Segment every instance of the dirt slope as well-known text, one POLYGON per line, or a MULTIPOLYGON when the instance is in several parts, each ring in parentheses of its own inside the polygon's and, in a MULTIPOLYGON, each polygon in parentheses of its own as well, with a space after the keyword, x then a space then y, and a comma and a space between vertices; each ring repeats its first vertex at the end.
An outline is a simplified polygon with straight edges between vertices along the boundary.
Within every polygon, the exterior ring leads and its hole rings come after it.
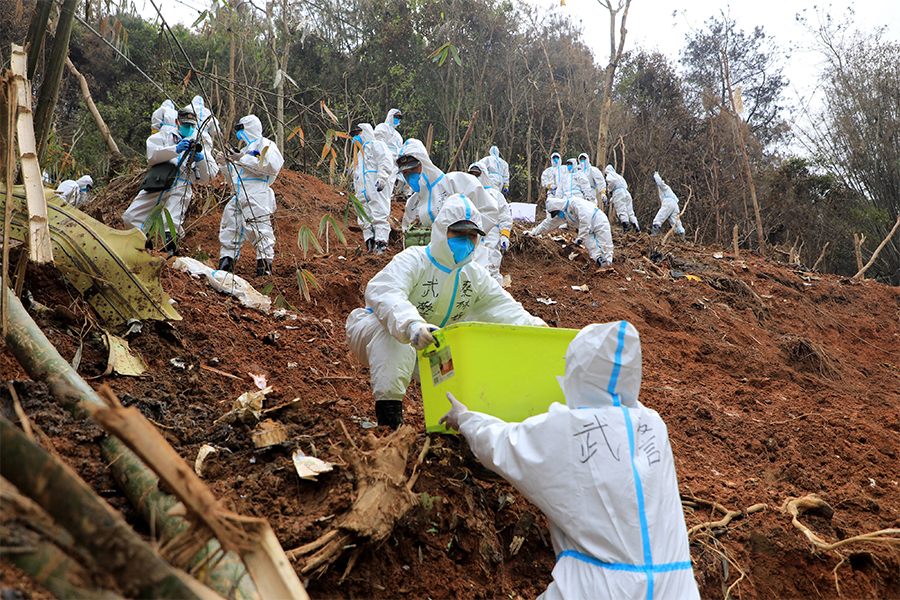
MULTIPOLYGON (((702 501, 738 511, 762 502, 769 507, 693 538, 691 551, 702 596, 746 598, 837 598, 863 598, 900 598, 900 555, 897 548, 850 544, 837 551, 815 551, 781 508, 787 499, 815 493, 834 509, 833 518, 805 514, 800 520, 828 542, 900 525, 900 293, 897 288, 809 272, 751 255, 713 257, 722 250, 672 242, 651 263, 648 236, 615 234, 615 269, 600 273, 561 241, 524 239, 517 228, 503 270, 512 276, 511 293, 531 312, 562 328, 623 319, 634 323, 643 340, 644 374, 641 401, 661 414, 668 424, 682 494, 701 500, 685 512, 688 527, 720 519, 702 501)), ((135 405, 156 422, 183 457, 192 463, 203 442, 225 447, 232 452, 208 479, 213 491, 241 512, 268 517, 286 550, 310 542, 326 531, 331 518, 349 509, 354 485, 340 468, 314 482, 298 480, 287 447, 254 452, 247 426, 217 426, 213 423, 241 393, 254 389, 248 373, 265 374, 275 391, 268 396, 267 407, 300 398, 300 405, 279 415, 294 443, 327 459, 340 439, 338 419, 357 437, 381 430, 362 427, 375 418, 366 372, 347 350, 343 325, 348 312, 363 304, 364 284, 401 248, 395 241, 384 258, 360 252, 361 234, 350 232, 346 248, 331 239, 331 253, 304 260, 296 242, 300 225, 316 230, 326 210, 341 218, 347 197, 306 174, 283 173, 275 187, 279 203, 274 291, 297 309, 296 319, 265 316, 183 274, 166 269, 163 284, 185 320, 169 324, 150 323, 128 340, 152 367, 145 378, 105 377, 126 405, 135 405), (297 265, 315 274, 321 288, 305 303, 297 288, 297 265), (204 365, 239 376, 240 381, 203 369, 204 365)), ((308 585, 312 598, 533 598, 546 588, 554 562, 545 521, 539 515, 518 555, 508 555, 514 526, 532 507, 504 481, 481 468, 458 437, 436 436, 415 490, 422 500, 381 548, 365 550, 341 584, 345 560, 308 585)), ((90 424, 75 424, 62 410, 47 402, 33 384, 16 384, 26 411, 73 467, 116 507, 135 517, 101 462, 93 439, 102 434, 90 424)), ((73 358, 84 319, 93 319, 89 306, 49 268, 30 270, 28 285, 35 299, 56 311, 37 316, 65 358, 73 358)), ((201 193, 183 249, 188 255, 218 257, 218 214, 199 215, 204 201, 224 191, 215 185, 201 193)), ((89 211, 114 226, 133 195, 136 179, 116 181, 89 211)), ((78 372, 98 376, 106 365, 102 344, 87 334, 78 372)), ((407 423, 424 432, 418 387, 414 384, 406 398, 407 423)), ((259 287, 251 248, 246 245, 237 272, 259 287)), ((4 379, 24 379, 23 371, 4 348, 0 360, 4 379)), ((414 460, 426 437, 420 433, 410 460, 414 460)))

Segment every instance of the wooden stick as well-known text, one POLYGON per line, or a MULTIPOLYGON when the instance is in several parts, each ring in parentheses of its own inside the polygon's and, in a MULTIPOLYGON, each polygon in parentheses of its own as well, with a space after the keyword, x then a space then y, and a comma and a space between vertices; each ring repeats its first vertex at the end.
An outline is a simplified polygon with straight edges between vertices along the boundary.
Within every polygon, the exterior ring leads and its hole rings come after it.
POLYGON ((814 264, 812 268, 813 271, 817 270, 818 265, 821 263, 824 258, 826 250, 830 243, 830 241, 824 245, 822 250, 818 258, 814 264))
POLYGON ((455 165, 468 140, 477 118, 478 113, 477 109, 473 114, 470 120, 469 126, 454 156, 451 161, 447 171, 453 171, 455 165))
POLYGON ((238 376, 207 366, 200 364, 201 369, 205 370, 224 376, 241 381, 245 381, 244 379, 238 376))
POLYGON ((86 79, 75 67, 68 56, 65 57, 65 65, 78 81, 86 104, 95 121, 103 139, 110 151, 116 154, 121 154, 115 141, 112 137, 109 129, 99 112, 92 98, 86 79))
MULTIPOLYGON (((900 215, 898 215, 898 219, 889 233, 877 248, 866 265, 860 268, 859 272, 852 278, 857 279, 865 278, 864 277, 865 272, 869 269, 876 259, 878 255, 890 239, 891 239, 898 229, 900 225, 900 215)), ((862 244, 861 241, 858 247, 857 245, 857 259, 860 264, 861 262, 861 257, 859 248, 862 244)), ((863 240, 866 238, 863 235, 863 240)))
POLYGON ((853 278, 860 278, 859 274, 863 272, 863 264, 861 256, 861 248, 866 238, 865 234, 859 234, 854 233, 854 248, 858 271, 857 275, 853 278))
POLYGON ((738 225, 734 225, 733 230, 733 250, 735 258, 739 258, 740 257, 738 237, 738 225))

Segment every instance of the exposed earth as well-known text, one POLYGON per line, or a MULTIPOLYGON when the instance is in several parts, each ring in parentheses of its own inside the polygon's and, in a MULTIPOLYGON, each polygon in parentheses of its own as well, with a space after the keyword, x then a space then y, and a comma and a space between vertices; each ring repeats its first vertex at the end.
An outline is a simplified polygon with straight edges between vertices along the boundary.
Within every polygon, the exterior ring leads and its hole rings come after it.
MULTIPOLYGON (((589 264, 582 250, 570 260, 572 233, 557 232, 563 240, 526 238, 517 224, 502 270, 511 276, 510 293, 531 312, 557 327, 580 328, 592 322, 629 320, 641 334, 644 364, 641 403, 658 411, 668 425, 688 527, 723 519, 710 502, 738 512, 761 503, 767 507, 691 535, 691 555, 702 598, 900 598, 900 546, 854 542, 830 551, 816 549, 781 507, 790 499, 814 493, 835 511, 803 514, 799 520, 827 543, 900 525, 900 289, 824 274, 753 255, 676 240, 652 250, 648 235, 614 233, 615 267, 604 272, 589 264)), ((252 247, 246 244, 236 272, 261 290, 270 282, 289 307, 288 317, 263 315, 184 273, 165 268, 161 282, 184 320, 166 324, 147 323, 127 340, 151 368, 144 377, 107 376, 91 381, 110 385, 125 405, 137 406, 191 465, 205 442, 231 451, 205 478, 216 495, 240 513, 268 518, 286 551, 311 542, 327 531, 329 520, 347 511, 355 498, 352 477, 341 466, 313 481, 299 479, 290 459, 294 447, 336 463, 341 421, 354 439, 388 435, 375 421, 367 374, 345 344, 344 322, 350 311, 363 305, 366 282, 403 247, 398 238, 381 258, 365 252, 360 232, 347 231, 346 247, 332 234, 327 253, 304 256, 296 241, 303 224, 315 232, 327 211, 342 221, 348 196, 311 176, 283 171, 275 186, 279 206, 274 278, 256 278, 252 247), (214 425, 241 393, 257 389, 248 373, 264 375, 274 390, 266 396, 266 408, 301 401, 276 415, 289 431, 288 444, 255 451, 249 425, 214 425), (308 269, 320 285, 306 302, 298 289, 297 267, 308 269)), ((479 465, 460 437, 435 434, 413 491, 421 499, 380 547, 363 547, 348 573, 346 556, 306 585, 311 598, 534 598, 546 588, 555 560, 545 519, 511 486, 479 465), (514 527, 529 511, 537 516, 519 553, 509 554, 514 527)), ((3 380, 13 380, 26 413, 70 466, 144 534, 150 534, 108 472, 95 442, 104 433, 94 424, 75 421, 31 382, 5 346, 0 356, 3 380)), ((65 359, 72 359, 84 339, 78 372, 88 378, 102 374, 107 360, 93 309, 50 268, 29 266, 26 287, 36 301, 52 309, 34 316, 65 359)), ((219 212, 199 213, 207 200, 225 196, 217 182, 198 193, 181 249, 186 256, 217 261, 219 212)), ((119 216, 134 196, 140 173, 112 182, 85 211, 112 226, 123 227, 119 216)), ((414 463, 426 440, 419 387, 414 382, 405 401, 406 422, 417 433, 409 462, 414 463)), ((3 597, 49 597, 11 566, 2 566, 3 597)), ((5 414, 16 421, 5 385, 1 389, 5 414)), ((399 219, 403 205, 394 202, 393 215, 399 219)))

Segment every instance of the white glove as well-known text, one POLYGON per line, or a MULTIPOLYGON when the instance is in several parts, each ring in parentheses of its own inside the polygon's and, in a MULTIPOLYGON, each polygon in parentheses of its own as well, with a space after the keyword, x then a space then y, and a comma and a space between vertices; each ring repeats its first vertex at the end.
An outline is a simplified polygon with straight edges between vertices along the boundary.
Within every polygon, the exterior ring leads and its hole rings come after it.
POLYGON ((221 152, 217 152, 215 156, 215 160, 218 165, 222 167, 225 167, 227 163, 225 155, 221 152))
POLYGON ((548 190, 552 191, 556 191, 557 187, 558 186, 554 184, 550 184, 549 186, 548 184, 548 190))
POLYGON ((575 240, 573 245, 576 247, 583 247, 583 240, 580 238, 579 238, 575 240))
POLYGON ((501 251, 505 253, 508 249, 509 245, 509 238, 506 236, 501 236, 500 238, 499 247, 501 251))
POLYGON ((446 395, 451 404, 451 408, 439 421, 440 424, 444 424, 446 430, 452 429, 458 431, 459 429, 459 420, 462 414, 463 413, 468 411, 467 407, 456 399, 449 391, 446 395))
POLYGON ((375 190, 379 192, 383 190, 385 186, 384 182, 380 180, 376 180, 375 185, 375 190))
POLYGON ((245 153, 242 151, 236 151, 232 152, 229 152, 228 157, 229 161, 233 162, 237 162, 238 161, 243 157, 245 153))
POLYGON ((419 323, 415 323, 410 326, 410 343, 417 351, 422 350, 431 344, 436 340, 431 333, 439 329, 436 325, 423 322, 419 323))

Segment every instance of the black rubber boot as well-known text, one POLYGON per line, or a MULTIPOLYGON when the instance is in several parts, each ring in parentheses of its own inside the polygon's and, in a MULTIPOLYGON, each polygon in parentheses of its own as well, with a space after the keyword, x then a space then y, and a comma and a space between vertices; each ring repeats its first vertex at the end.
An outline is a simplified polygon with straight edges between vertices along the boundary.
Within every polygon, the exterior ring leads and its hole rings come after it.
POLYGON ((376 255, 382 255, 386 251, 387 247, 387 241, 375 241, 375 247, 374 251, 376 255))
POLYGON ((636 223, 632 223, 632 226, 635 232, 638 233, 641 231, 639 225, 636 223))
POLYGON ((379 426, 385 426, 395 430, 404 424, 402 404, 402 400, 377 400, 375 403, 375 409, 377 421, 379 426))
POLYGON ((657 235, 660 231, 660 225, 654 224, 653 224, 651 233, 651 237, 657 235))
POLYGON ((165 244, 162 249, 163 251, 167 252, 169 258, 173 257, 178 255, 178 251, 177 242, 173 238, 171 232, 165 232, 165 244))
POLYGON ((220 258, 218 270, 230 272, 234 273, 235 264, 234 257, 227 256, 220 258))
POLYGON ((370 238, 366 240, 366 245, 367 251, 371 252, 375 250, 375 242, 374 238, 370 238))
POLYGON ((623 233, 629 233, 631 228, 631 224, 628 222, 622 222, 621 224, 623 233))
POLYGON ((272 274, 272 264, 270 260, 266 259, 257 259, 257 277, 268 276, 272 274))

